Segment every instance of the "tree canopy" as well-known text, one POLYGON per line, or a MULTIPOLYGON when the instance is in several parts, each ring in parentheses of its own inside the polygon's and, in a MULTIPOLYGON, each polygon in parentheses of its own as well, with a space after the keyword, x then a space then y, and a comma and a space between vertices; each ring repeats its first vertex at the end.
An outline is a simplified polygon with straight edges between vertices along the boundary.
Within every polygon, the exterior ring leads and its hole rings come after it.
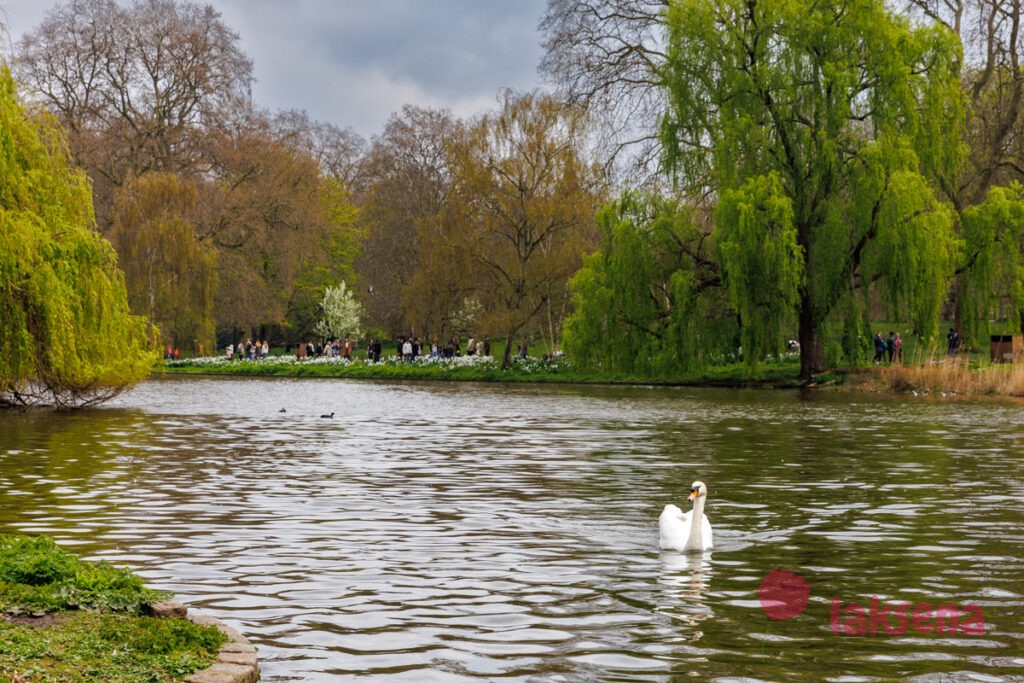
POLYGON ((593 216, 603 191, 602 174, 587 162, 584 143, 587 130, 586 113, 543 94, 505 92, 499 110, 479 120, 455 147, 455 200, 447 220, 447 242, 455 247, 452 258, 462 258, 475 276, 476 295, 485 308, 484 328, 502 332, 506 341, 503 365, 508 366, 515 338, 532 324, 536 326, 545 314, 561 328, 568 299, 567 281, 579 267, 583 251, 594 241, 593 216))
POLYGON ((961 73, 961 84, 968 108, 964 137, 969 150, 957 175, 944 178, 939 188, 958 213, 958 233, 964 242, 963 258, 952 281, 950 314, 957 330, 968 345, 976 347, 988 339, 991 321, 1016 320, 1018 329, 1024 331, 1024 299, 1020 296, 1024 283, 1021 265, 1024 255, 1020 218, 1024 208, 1020 185, 1024 180, 1024 33, 1021 29, 1024 12, 1021 2, 997 0, 905 0, 901 3, 923 20, 945 26, 964 42, 965 63, 961 73))
POLYGON ((787 320, 796 318, 801 349, 801 375, 806 378, 825 369, 823 333, 827 325, 847 316, 845 303, 874 283, 888 293, 892 311, 907 316, 926 337, 937 330, 938 313, 959 248, 951 210, 936 198, 933 182, 955 174, 961 160, 963 108, 959 83, 960 46, 955 36, 941 26, 915 26, 891 13, 880 0, 860 0, 839 4, 792 0, 680 0, 669 7, 666 77, 670 107, 662 125, 666 156, 679 184, 693 196, 714 193, 719 260, 723 279, 741 319, 744 350, 750 362, 785 338, 787 320))
POLYGON ((730 307, 713 254, 713 236, 706 212, 652 192, 626 191, 622 197, 597 212, 600 240, 597 251, 585 258, 582 267, 571 280, 574 308, 565 325, 565 352, 583 369, 645 377, 666 377, 683 370, 692 369, 735 352, 738 332, 737 319, 730 307))
POLYGON ((91 189, 85 174, 70 163, 60 127, 44 115, 30 116, 19 102, 9 69, 0 67, 0 244, 0 320, 0 405, 50 404, 75 407, 107 398, 147 376, 157 356, 154 338, 145 319, 130 314, 125 286, 113 249, 95 230, 91 189))
POLYGON ((213 297, 216 286, 217 253, 211 244, 198 241, 193 227, 197 212, 198 191, 195 185, 172 173, 158 172, 127 180, 116 196, 114 224, 108 236, 120 255, 119 262, 125 273, 131 309, 170 334, 166 337, 176 347, 186 340, 209 346, 214 337, 213 297))
POLYGON ((371 325, 432 337, 456 334, 505 336, 507 353, 513 349, 516 335, 532 336, 543 330, 552 344, 557 342, 568 307, 567 282, 594 241, 593 214, 603 191, 603 176, 586 155, 588 121, 584 112, 543 93, 503 92, 496 110, 467 123, 444 111, 407 107, 388 121, 384 135, 374 141, 364 166, 366 185, 357 195, 368 235, 357 263, 371 294, 366 300, 371 325))
POLYGON ((860 361, 871 317, 904 320, 922 337, 934 336, 940 316, 952 314, 969 341, 985 337, 990 319, 1024 318, 1024 129, 1021 6, 996 0, 856 0, 826 4, 807 0, 549 0, 541 24, 547 51, 541 71, 558 82, 557 94, 504 92, 494 110, 464 121, 446 111, 406 106, 367 147, 355 133, 290 110, 271 115, 251 103, 252 64, 216 9, 187 0, 66 0, 18 43, 18 69, 28 96, 48 109, 67 130, 67 144, 52 144, 89 174, 97 228, 116 248, 133 311, 150 316, 165 341, 187 350, 241 333, 293 342, 315 331, 328 289, 340 281, 366 311, 365 325, 376 334, 504 336, 510 351, 515 337, 542 334, 556 347, 563 320, 565 348, 584 366, 657 376, 738 353, 753 366, 799 338, 804 378, 834 364, 860 361), (595 214, 616 166, 641 184, 595 214))
POLYGON ((346 337, 358 337, 361 333, 362 306, 355 299, 343 280, 337 287, 327 286, 320 308, 322 316, 314 329, 319 335, 327 339, 346 337))
POLYGON ((17 72, 28 93, 66 126, 72 159, 90 175, 99 230, 112 240, 124 267, 132 305, 158 323, 164 342, 189 352, 213 346, 216 331, 232 338, 241 332, 303 336, 311 333, 324 288, 340 278, 355 281, 352 265, 359 244, 349 187, 362 141, 352 132, 311 120, 303 112, 287 111, 273 116, 253 106, 247 91, 252 81, 252 63, 239 47, 239 38, 211 5, 182 0, 69 0, 54 7, 39 26, 18 40, 17 72))

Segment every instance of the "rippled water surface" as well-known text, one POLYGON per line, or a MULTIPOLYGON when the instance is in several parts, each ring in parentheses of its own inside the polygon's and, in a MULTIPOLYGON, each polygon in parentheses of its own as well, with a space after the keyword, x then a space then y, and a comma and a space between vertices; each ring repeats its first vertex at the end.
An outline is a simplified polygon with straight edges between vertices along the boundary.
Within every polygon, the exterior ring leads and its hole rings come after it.
POLYGON ((1024 681, 1024 404, 701 390, 442 384, 390 384, 321 380, 169 379, 147 383, 107 407, 67 414, 0 415, 0 533, 49 533, 82 555, 129 564, 154 585, 239 628, 259 647, 264 681, 819 681, 1024 681), (658 552, 657 517, 667 501, 683 505, 691 480, 707 481, 716 548, 703 556, 658 552), (790 570, 810 584, 810 603, 795 619, 769 620, 760 600, 762 582, 773 568, 790 570), (916 622, 879 616, 888 603, 951 604, 984 616, 983 633, 966 633, 924 611, 916 622), (864 605, 863 635, 857 635, 857 608, 864 605))

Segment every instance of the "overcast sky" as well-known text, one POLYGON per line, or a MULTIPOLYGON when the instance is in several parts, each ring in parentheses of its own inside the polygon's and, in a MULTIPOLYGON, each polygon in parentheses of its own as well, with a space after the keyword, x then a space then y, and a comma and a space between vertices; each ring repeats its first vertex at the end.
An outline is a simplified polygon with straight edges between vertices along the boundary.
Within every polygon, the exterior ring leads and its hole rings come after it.
MULTIPOLYGON (((407 103, 446 108, 463 117, 493 108, 501 88, 531 89, 541 84, 536 69, 542 55, 537 28, 546 0, 207 0, 219 12, 227 25, 239 34, 241 48, 254 62, 255 82, 252 96, 257 105, 272 109, 304 109, 314 118, 350 128, 367 138, 380 132, 389 115, 407 103)), ((36 28, 50 9, 61 3, 56 0, 0 0, 10 41, 16 43, 23 34, 36 28)))

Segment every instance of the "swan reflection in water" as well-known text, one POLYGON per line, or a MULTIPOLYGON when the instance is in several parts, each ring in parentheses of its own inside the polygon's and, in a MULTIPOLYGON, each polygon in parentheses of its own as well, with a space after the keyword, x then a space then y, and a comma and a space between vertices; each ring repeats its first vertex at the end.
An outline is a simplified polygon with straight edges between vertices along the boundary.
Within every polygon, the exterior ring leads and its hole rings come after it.
POLYGON ((713 616, 713 611, 705 601, 705 597, 709 589, 713 568, 710 561, 711 552, 695 553, 681 553, 673 551, 662 551, 660 557, 663 569, 658 583, 668 588, 663 594, 663 600, 657 611, 670 615, 674 621, 682 623, 691 628, 692 632, 688 639, 692 642, 698 642, 704 635, 700 627, 703 621, 713 616))

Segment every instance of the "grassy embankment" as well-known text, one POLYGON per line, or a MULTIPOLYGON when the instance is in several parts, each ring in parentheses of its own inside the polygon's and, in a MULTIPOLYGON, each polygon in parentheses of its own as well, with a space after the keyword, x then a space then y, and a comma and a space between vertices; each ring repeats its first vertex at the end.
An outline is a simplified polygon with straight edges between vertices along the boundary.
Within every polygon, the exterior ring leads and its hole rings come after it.
MULTIPOLYGON (((872 364, 843 371, 842 388, 857 391, 934 395, 1003 396, 1024 397, 1024 363, 992 363, 988 346, 963 350, 954 357, 947 355, 944 340, 937 346, 925 346, 908 330, 902 329, 905 362, 872 364)), ((876 322, 873 329, 881 330, 886 337, 889 330, 901 330, 899 323, 876 322)), ((1019 330, 1004 327, 992 330, 996 334, 1018 334, 1019 330)), ((947 329, 951 325, 947 322, 940 329, 947 329)))
POLYGON ((70 681, 116 683, 143 683, 180 680, 195 671, 210 667, 226 637, 215 628, 198 626, 184 619, 157 619, 141 615, 144 606, 167 599, 168 595, 145 588, 141 579, 127 570, 104 563, 94 564, 83 562, 45 537, 0 536, 0 683, 22 683, 41 681, 70 681))
POLYGON ((976 354, 966 354, 955 358, 938 356, 928 357, 903 364, 882 365, 850 370, 844 385, 850 389, 862 391, 908 393, 931 395, 982 395, 1024 397, 1024 364, 997 364, 981 358, 976 354))
MULTIPOLYGON (((249 376, 321 377, 393 380, 438 380, 679 385, 702 386, 754 386, 795 387, 805 385, 798 380, 799 358, 794 354, 765 362, 754 372, 741 362, 714 363, 696 371, 658 379, 622 374, 593 374, 581 372, 565 359, 543 360, 535 358, 515 359, 510 370, 502 371, 499 358, 460 357, 440 360, 420 359, 414 363, 404 363, 391 357, 370 364, 360 352, 351 362, 335 358, 297 359, 293 356, 274 355, 265 360, 243 361, 208 357, 180 360, 161 365, 157 371, 173 374, 205 374, 249 376)), ((920 347, 913 338, 905 340, 904 362, 873 364, 828 372, 817 378, 812 385, 831 385, 859 391, 899 393, 1024 396, 1024 365, 991 363, 986 350, 973 350, 952 358, 939 350, 920 347)))
POLYGON ((707 385, 788 384, 796 385, 800 362, 792 357, 766 362, 754 376, 743 363, 724 363, 712 365, 700 371, 657 380, 624 374, 598 375, 580 372, 564 358, 547 360, 531 357, 524 359, 515 358, 508 370, 502 371, 500 358, 465 356, 448 359, 421 358, 409 364, 391 357, 383 359, 378 363, 371 363, 358 356, 350 361, 334 358, 297 359, 293 356, 282 355, 254 361, 204 357, 166 362, 157 371, 172 374, 228 375, 267 377, 320 377, 391 380, 446 380, 528 382, 707 385))

